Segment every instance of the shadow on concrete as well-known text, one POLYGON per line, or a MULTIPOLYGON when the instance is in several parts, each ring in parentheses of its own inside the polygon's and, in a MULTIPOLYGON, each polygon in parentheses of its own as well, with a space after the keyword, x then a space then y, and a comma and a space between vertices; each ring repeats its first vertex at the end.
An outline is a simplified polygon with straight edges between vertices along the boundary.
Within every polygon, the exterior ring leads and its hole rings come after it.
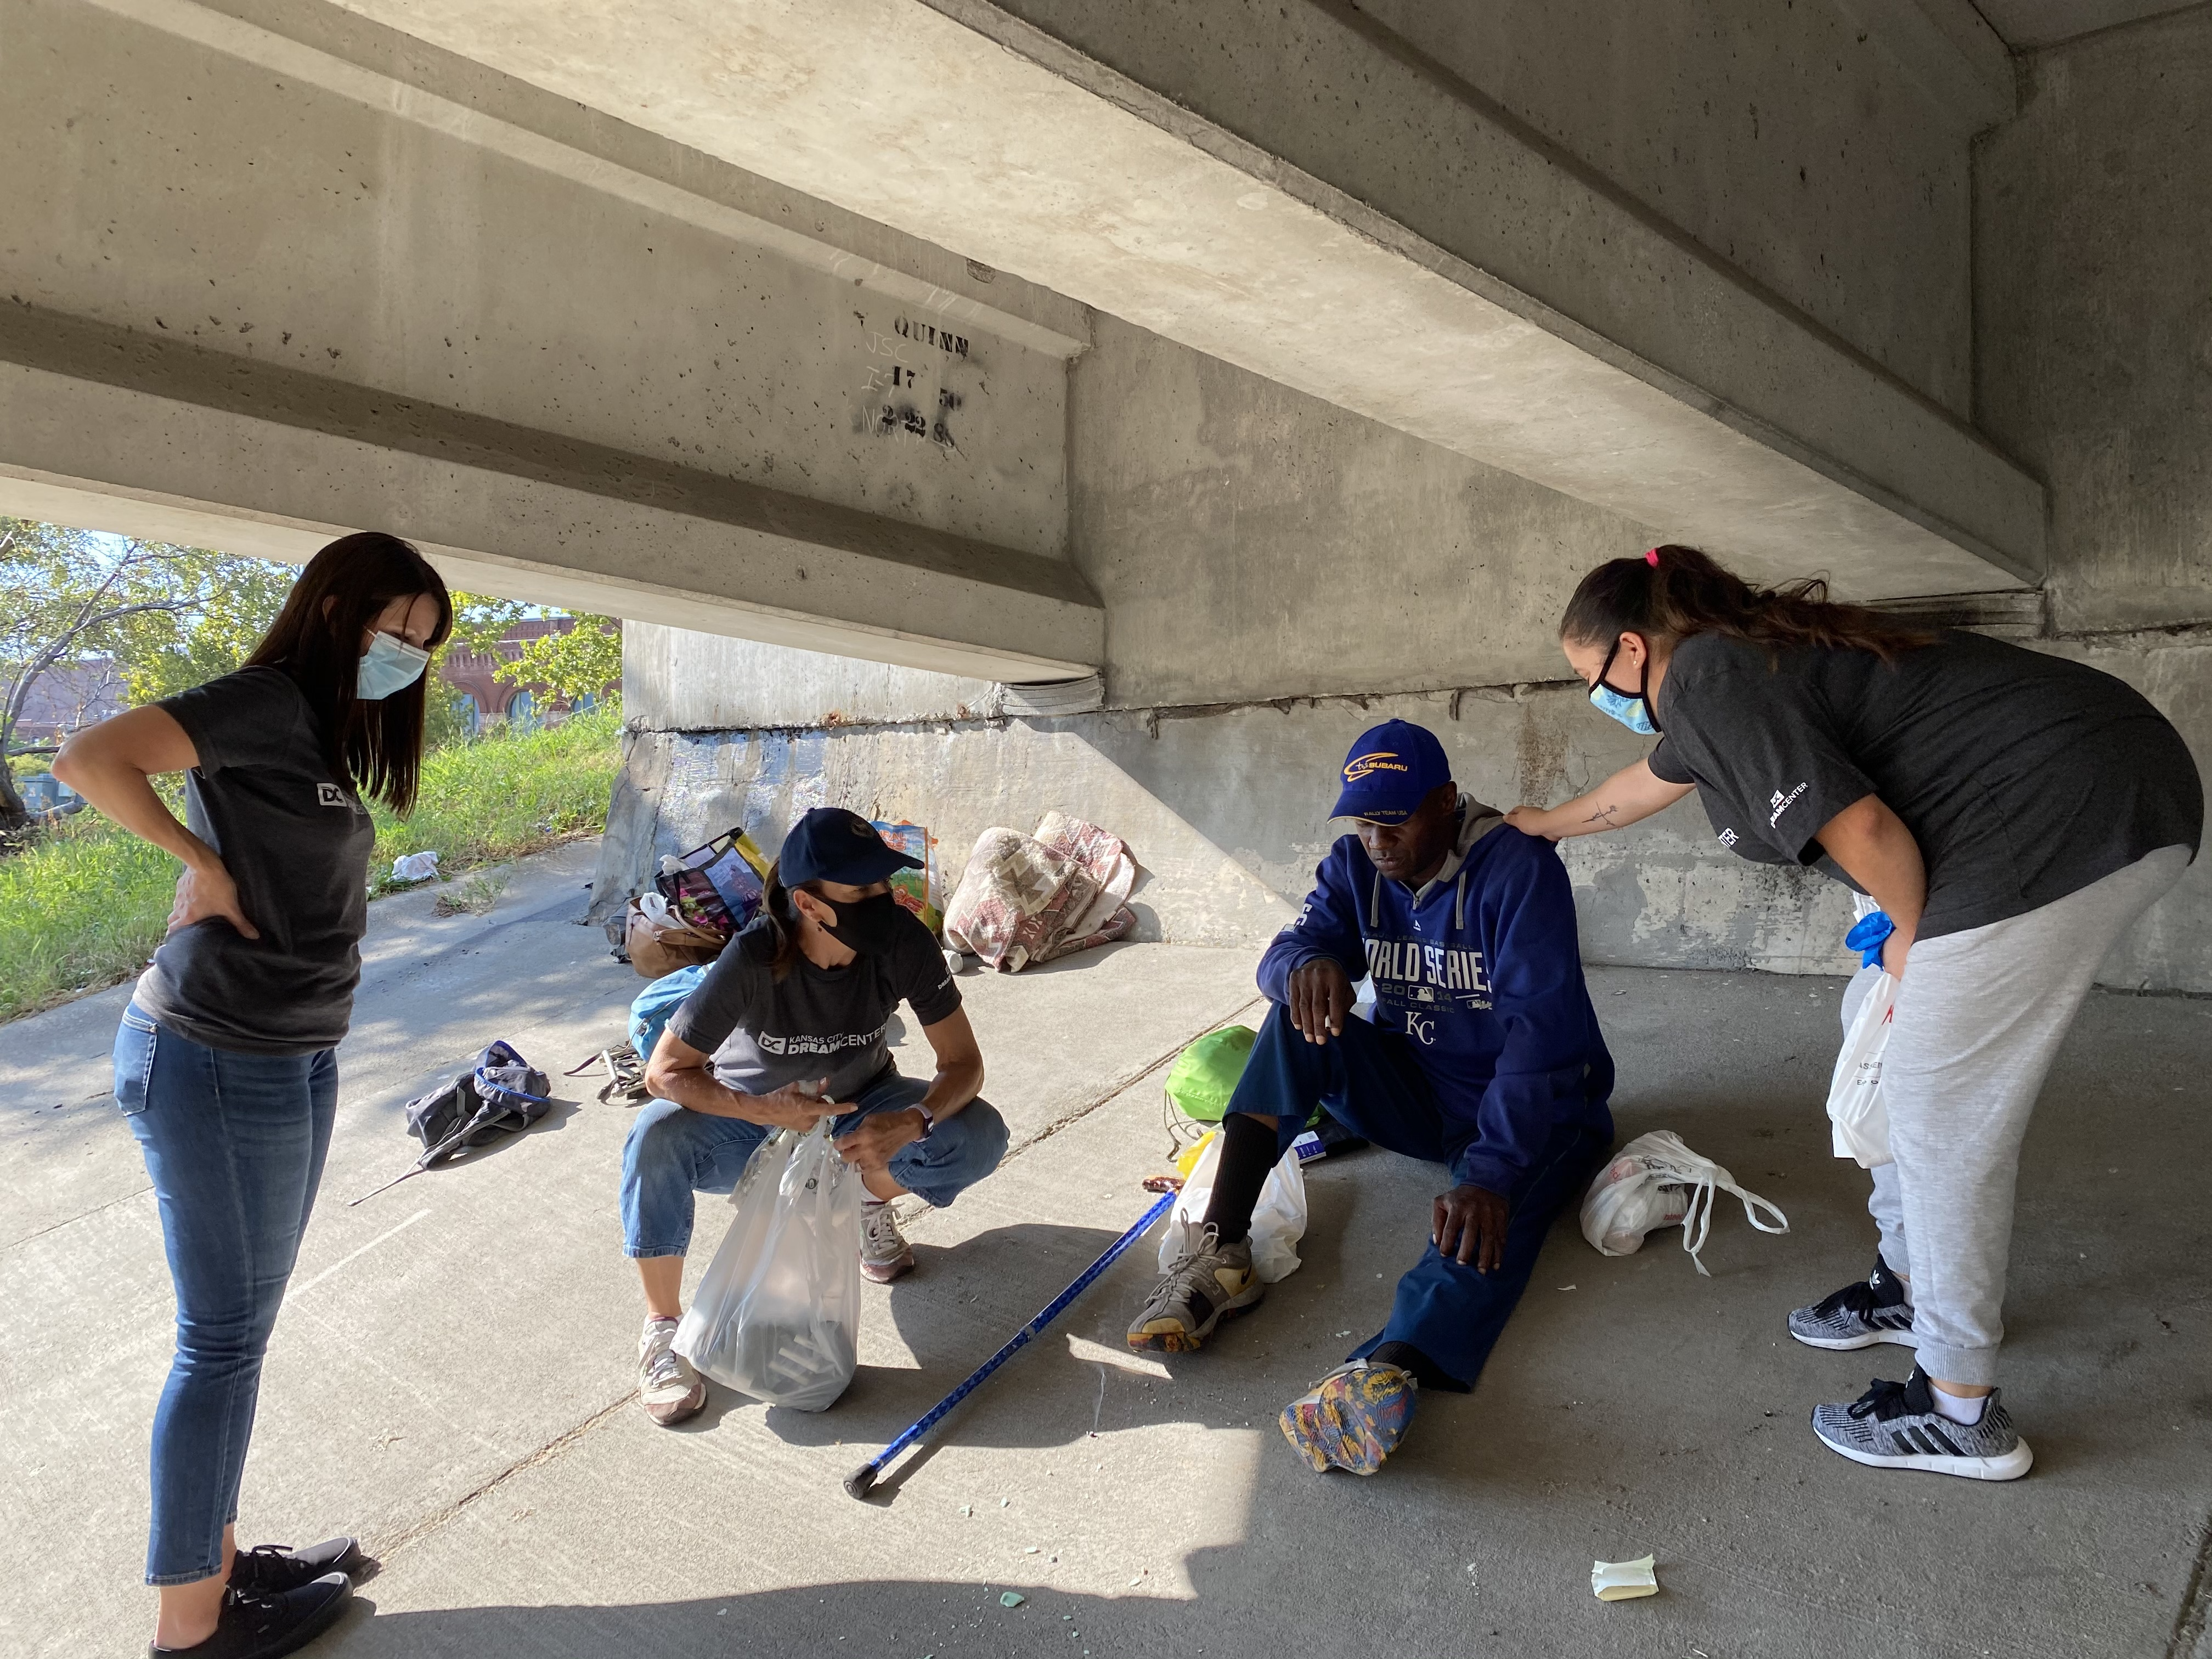
MULTIPOLYGON (((1073 1595, 1039 1586, 884 1580, 658 1603, 483 1607, 380 1614, 365 1593, 337 1629, 310 1651, 463 1659, 507 1659, 507 1656, 638 1654, 665 1659, 743 1655, 812 1656, 845 1652, 924 1655, 1153 1654, 1188 1651, 1188 1602, 1073 1595), (1000 1598, 1010 1588, 1024 1599, 1014 1608, 1005 1607, 1000 1598)), ((1260 1609, 1249 1618, 1255 1638, 1267 1626, 1285 1635, 1282 1614, 1260 1609)), ((1262 1648, 1215 1645, 1215 1653, 1260 1652, 1262 1648)))
MULTIPOLYGON (((1025 966, 1015 975, 1006 975, 1028 980, 1060 974, 1078 973, 1102 963, 1115 954, 1145 941, 1137 938, 1130 938, 1085 950, 1047 962, 1025 966)), ((961 977, 978 976, 992 970, 978 969, 961 977)))
MULTIPOLYGON (((890 1287, 889 1304, 901 1338, 916 1362, 913 1366, 860 1365, 850 1386, 830 1410, 819 1413, 769 1407, 764 1424, 781 1441, 802 1447, 843 1443, 869 1455, 923 1414, 1009 1340, 1114 1241, 1116 1235, 1100 1229, 1022 1223, 984 1232, 951 1249, 917 1245, 917 1273, 890 1287)), ((1021 1418, 967 1410, 967 1401, 931 1437, 977 1445, 1027 1447, 1061 1443, 1074 1436, 1025 1426, 1021 1418)), ((755 1403, 738 1392, 711 1384, 710 1407, 687 1428, 708 1429, 727 1411, 755 1403)), ((1023 1366, 1042 1337, 1011 1358, 970 1400, 980 1401, 989 1389, 1020 1387, 1023 1366)), ((1101 1284, 1075 1306, 1079 1310, 1104 1291, 1101 1284)))

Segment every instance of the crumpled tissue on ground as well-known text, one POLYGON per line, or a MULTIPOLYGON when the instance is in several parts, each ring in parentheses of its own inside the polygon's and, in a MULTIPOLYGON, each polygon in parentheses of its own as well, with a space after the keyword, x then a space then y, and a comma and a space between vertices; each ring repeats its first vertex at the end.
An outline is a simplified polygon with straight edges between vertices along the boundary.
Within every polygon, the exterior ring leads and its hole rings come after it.
POLYGON ((1622 1563, 1594 1562, 1591 1579, 1593 1593, 1600 1599, 1610 1601, 1656 1595, 1659 1587, 1654 1571, 1655 1556, 1648 1555, 1637 1560, 1622 1563))

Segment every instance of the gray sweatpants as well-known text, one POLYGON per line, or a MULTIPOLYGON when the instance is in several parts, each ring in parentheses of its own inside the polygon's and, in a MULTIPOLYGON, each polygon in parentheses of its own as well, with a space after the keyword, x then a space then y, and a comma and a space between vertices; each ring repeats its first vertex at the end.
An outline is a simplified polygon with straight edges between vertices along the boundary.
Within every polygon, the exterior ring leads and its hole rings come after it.
MULTIPOLYGON (((1875 1168, 1870 1206, 1889 1267, 1911 1277, 1919 1363, 1932 1377, 1975 1386, 1995 1382, 2020 1146, 2048 1069, 2106 953, 2188 866, 2190 848, 2166 847, 2069 896, 2015 918, 1914 944, 1900 987, 1881 1076, 1895 1162, 1875 1168)), ((1844 1019, 1847 1025, 1879 969, 1863 971, 1845 992, 1844 1019)))

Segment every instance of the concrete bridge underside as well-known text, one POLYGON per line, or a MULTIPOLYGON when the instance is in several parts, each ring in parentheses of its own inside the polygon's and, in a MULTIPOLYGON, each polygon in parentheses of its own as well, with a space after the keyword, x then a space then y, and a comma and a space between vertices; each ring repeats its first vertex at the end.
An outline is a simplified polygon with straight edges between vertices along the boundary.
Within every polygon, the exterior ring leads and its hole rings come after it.
MULTIPOLYGON (((415 538, 467 586, 986 680, 1063 678, 1109 660, 1102 547, 1071 530, 1070 476, 1084 465, 1068 390, 1104 314, 1366 422, 1495 469, 1655 536, 1711 543, 1759 574, 1825 569, 1860 598, 1965 592, 2033 585, 2043 570, 2044 490, 1967 424, 1961 375, 1855 342, 1654 211, 1473 82, 1382 9, 855 0, 837 7, 421 0, 21 0, 0 21, 12 94, 0 119, 0 510, 298 558, 334 532, 374 523, 415 538)), ((1886 44, 1990 114, 2009 96, 1974 40, 1895 42, 1886 44)), ((1900 302, 1965 315, 1964 281, 1900 302)))

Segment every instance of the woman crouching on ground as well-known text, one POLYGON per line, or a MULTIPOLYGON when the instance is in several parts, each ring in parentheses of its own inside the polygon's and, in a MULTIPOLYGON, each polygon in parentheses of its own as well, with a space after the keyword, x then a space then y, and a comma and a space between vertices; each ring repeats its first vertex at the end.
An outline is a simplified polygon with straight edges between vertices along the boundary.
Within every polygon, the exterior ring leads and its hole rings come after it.
POLYGON ((1846 1350, 1887 1341, 1918 1350, 1907 1382, 1878 1382, 1859 1401, 1816 1407, 1812 1427, 1830 1449, 1862 1464, 2004 1480, 2026 1474, 2033 1460, 1994 1389, 2020 1146, 2046 1073, 2106 955, 2193 860, 2202 834, 2203 788, 2190 752, 2171 724, 2126 684, 2083 665, 1969 633, 1922 631, 1878 612, 1828 603, 1822 582, 1756 591, 1695 550, 1668 545, 1592 570, 1572 598, 1560 629, 1565 655, 1599 709, 1660 740, 1648 757, 1583 796, 1548 811, 1517 807, 1508 822, 1552 839, 1620 827, 1656 813, 1696 789, 1722 845, 1756 862, 1815 866, 1873 898, 1892 922, 1882 964, 1899 983, 1882 1078, 1894 1163, 1875 1169, 1872 1210, 1881 1243, 1871 1276, 1789 1316, 1790 1334, 1811 1346, 1846 1350))
POLYGON ((414 802, 422 744, 425 665, 453 625, 443 581, 413 547, 392 536, 366 532, 334 541, 312 559, 246 667, 176 696, 115 716, 68 739, 53 772, 112 820, 185 861, 167 934, 124 1013, 114 1050, 115 1097, 143 1152, 159 1208, 177 1302, 177 1352, 154 1419, 148 1582, 161 1590, 153 1652, 189 1651, 214 1659, 262 1659, 294 1651, 334 1621, 351 1592, 346 1571, 362 1559, 351 1538, 294 1552, 273 1545, 238 1552, 233 1532, 264 1357, 316 1194, 332 1127, 337 1083, 334 1051, 349 1025, 374 832, 364 793, 404 813, 414 802), (179 824, 149 781, 152 775, 183 771, 187 823, 179 824))
POLYGON ((754 1153, 781 1127, 805 1133, 830 1115, 836 1148, 862 1178, 860 1267, 869 1279, 887 1284, 915 1267, 891 1203, 910 1193, 940 1208, 997 1168, 1008 1147, 1008 1129, 997 1110, 981 1097, 984 1060, 943 952, 926 926, 891 895, 889 878, 919 863, 885 843, 869 820, 840 807, 808 811, 786 836, 768 881, 763 913, 732 940, 665 1028, 650 1058, 646 1079, 655 1097, 638 1112, 624 1147, 620 1198, 626 1255, 635 1261, 647 1313, 638 1343, 640 1404, 656 1424, 672 1427, 697 1414, 708 1402, 707 1382, 672 1345, 682 1317, 681 1287, 699 1192, 732 1193, 754 1153), (936 1062, 929 1079, 900 1074, 889 1046, 889 1023, 902 1000, 915 1014, 936 1062))

